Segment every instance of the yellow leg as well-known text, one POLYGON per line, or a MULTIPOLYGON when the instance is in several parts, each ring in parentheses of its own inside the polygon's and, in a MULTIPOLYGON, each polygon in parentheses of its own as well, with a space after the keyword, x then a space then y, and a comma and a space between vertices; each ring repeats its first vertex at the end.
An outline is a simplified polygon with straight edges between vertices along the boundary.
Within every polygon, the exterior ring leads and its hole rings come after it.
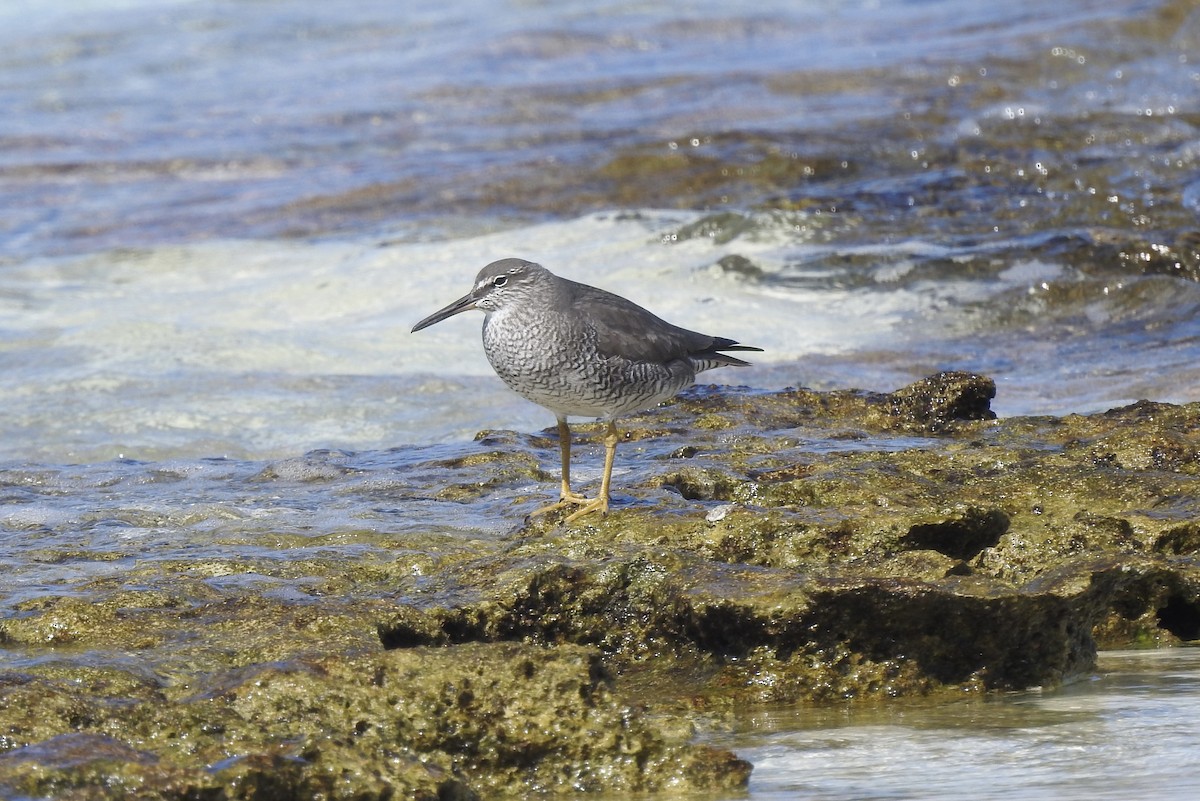
POLYGON ((588 503, 591 499, 572 493, 570 486, 570 466, 571 434, 566 418, 558 418, 557 425, 560 444, 561 474, 560 500, 556 503, 541 507, 531 513, 531 517, 550 512, 571 505, 580 505, 588 503))
POLYGON ((564 522, 570 522, 583 515, 596 511, 607 513, 611 481, 611 475, 619 434, 614 423, 610 421, 607 427, 604 440, 605 450, 605 464, 600 493, 596 499, 574 494, 570 488, 570 430, 564 417, 557 420, 560 440, 560 451, 562 464, 560 498, 558 502, 540 508, 531 513, 532 517, 570 506, 577 506, 581 507, 566 518, 564 522))
POLYGON ((570 486, 570 468, 571 434, 566 418, 559 418, 558 423, 558 433, 560 442, 561 474, 560 502, 584 503, 588 500, 582 496, 573 493, 570 486))
POLYGON ((602 514, 606 514, 608 510, 611 480, 611 474, 615 457, 615 451, 619 438, 619 434, 614 423, 609 421, 604 438, 605 452, 605 464, 601 487, 598 497, 588 501, 579 509, 568 516, 564 521, 569 523, 582 516, 594 511, 598 511, 602 514))

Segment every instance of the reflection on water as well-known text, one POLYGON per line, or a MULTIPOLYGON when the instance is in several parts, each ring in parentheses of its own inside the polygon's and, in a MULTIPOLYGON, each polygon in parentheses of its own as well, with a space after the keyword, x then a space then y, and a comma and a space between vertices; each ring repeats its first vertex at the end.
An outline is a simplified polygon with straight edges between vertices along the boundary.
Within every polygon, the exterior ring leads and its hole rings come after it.
POLYGON ((942 703, 901 702, 877 707, 849 706, 835 709, 780 711, 749 715, 741 722, 742 730, 725 742, 755 764, 749 797, 757 801, 798 798, 828 801, 859 799, 1050 799, 1088 801, 1092 799, 1193 799, 1200 796, 1200 647, 1101 653, 1095 675, 1061 688, 942 703))

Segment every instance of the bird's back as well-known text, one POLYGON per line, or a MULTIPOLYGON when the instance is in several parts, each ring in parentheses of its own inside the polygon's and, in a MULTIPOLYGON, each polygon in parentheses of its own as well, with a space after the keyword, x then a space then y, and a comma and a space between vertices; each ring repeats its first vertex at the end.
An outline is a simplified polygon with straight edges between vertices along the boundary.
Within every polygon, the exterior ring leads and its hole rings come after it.
POLYGON ((756 350, 727 339, 714 337, 672 325, 629 300, 600 289, 545 273, 537 288, 520 301, 487 314, 483 331, 484 349, 496 373, 518 394, 563 416, 610 417, 651 407, 693 383, 697 372, 719 366, 747 364, 721 350, 756 350))

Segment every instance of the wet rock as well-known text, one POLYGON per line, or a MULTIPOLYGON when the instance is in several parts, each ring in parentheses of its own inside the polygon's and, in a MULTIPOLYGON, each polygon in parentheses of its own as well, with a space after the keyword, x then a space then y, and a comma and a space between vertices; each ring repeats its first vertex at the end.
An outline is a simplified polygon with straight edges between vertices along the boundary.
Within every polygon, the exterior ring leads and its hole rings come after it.
POLYGON ((44 717, 47 703, 62 714, 39 728, 9 729, 7 754, 0 755, 0 785, 25 796, 53 795, 78 786, 139 787, 138 798, 226 797, 231 798, 470 798, 539 792, 587 791, 648 792, 668 788, 731 788, 744 784, 750 767, 730 753, 689 743, 691 731, 658 727, 624 704, 611 692, 612 679, 595 649, 502 644, 313 657, 254 665, 194 684, 187 694, 121 709, 107 708, 60 684, 39 682, 1 688, 8 709, 18 703, 44 717))
POLYGON ((730 451, 714 459, 693 428, 685 464, 642 482, 700 509, 673 517, 635 505, 579 527, 531 526, 512 549, 454 569, 466 571, 444 587, 469 587, 481 601, 442 591, 431 604, 419 599, 379 627, 387 647, 502 640, 589 644, 600 648, 621 671, 669 653, 689 664, 679 695, 719 705, 717 698, 797 700, 932 692, 940 688, 1011 688, 1059 682, 1090 668, 1097 641, 1134 643, 1142 635, 1116 621, 1140 620, 1169 641, 1186 638, 1198 590, 1196 566, 1181 559, 1167 564, 1147 554, 1191 552, 1198 503, 1188 455, 1198 408, 1143 403, 1099 416, 995 421, 988 405, 995 385, 983 376, 950 372, 886 395, 856 392, 721 393, 702 386, 656 416, 663 431, 675 431, 671 412, 711 421, 730 451), (804 437, 823 422, 848 448, 819 455, 803 447, 804 437), (892 448, 887 438, 910 431, 934 435, 920 448, 892 448), (1129 443, 1129 457, 1096 458, 1101 445, 1110 453, 1115 442, 1129 443), (1151 592, 1163 574, 1172 590, 1151 592), (1163 457, 1162 441, 1177 444, 1163 457))
MULTIPOLYGON (((23 655, 25 667, 0 673, 0 795, 71 798, 484 798, 586 790, 642 793, 723 790, 744 785, 750 767, 733 754, 704 745, 704 724, 752 703, 807 704, 993 691, 1055 684, 1091 670, 1097 647, 1170 645, 1200 638, 1200 406, 1143 402, 1085 417, 993 419, 988 403, 996 388, 985 376, 946 372, 891 393, 692 389, 670 404, 626 421, 618 485, 611 513, 573 523, 524 516, 558 488, 556 438, 492 431, 399 474, 385 461, 314 453, 295 463, 278 462, 251 483, 302 494, 313 480, 403 504, 470 506, 469 527, 395 533, 365 525, 351 536, 371 558, 326 556, 300 535, 274 537, 272 547, 304 555, 275 560, 264 547, 198 563, 180 559, 139 562, 76 593, 21 602, 0 623, 0 646, 23 655), (498 518, 506 535, 480 532, 479 518, 498 518)), ((580 426, 576 458, 598 458, 601 428, 580 426)))
POLYGON ((944 372, 905 387, 890 394, 896 414, 921 424, 931 430, 937 430, 956 420, 994 420, 995 415, 990 408, 990 402, 996 395, 995 383, 989 378, 970 373, 956 372, 944 372))
POLYGON ((746 281, 761 281, 767 273, 763 269, 747 257, 736 254, 730 254, 719 259, 715 266, 721 273, 734 276, 746 281))
MULTIPOLYGON (((498 570, 486 604, 432 608, 417 616, 410 610, 381 625, 381 638, 386 647, 496 640, 591 644, 602 649, 616 665, 634 665, 672 653, 698 658, 710 665, 713 674, 686 691, 711 696, 719 685, 730 702, 762 697, 760 683, 747 679, 746 687, 735 687, 727 677, 745 674, 746 658, 758 666, 775 674, 825 673, 832 669, 821 654, 853 654, 863 681, 840 680, 840 697, 924 692, 943 684, 1011 689, 1058 681, 1088 668, 1095 651, 1090 632, 1098 607, 1094 594, 1108 591, 1094 581, 1068 589, 1015 589, 990 581, 963 579, 946 567, 937 578, 923 581, 887 576, 852 577, 839 570, 810 575, 643 552, 590 565, 548 558, 541 566, 526 563, 519 569, 529 579, 515 582, 510 565, 498 570)), ((777 690, 771 700, 810 701, 828 698, 828 679, 809 682, 793 677, 786 697, 777 690)))

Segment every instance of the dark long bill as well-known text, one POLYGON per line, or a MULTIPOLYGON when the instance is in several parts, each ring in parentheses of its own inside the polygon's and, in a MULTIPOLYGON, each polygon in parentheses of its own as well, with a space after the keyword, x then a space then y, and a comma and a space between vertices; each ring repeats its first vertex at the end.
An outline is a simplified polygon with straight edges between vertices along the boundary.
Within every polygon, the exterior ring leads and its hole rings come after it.
POLYGON ((420 321, 412 328, 412 332, 418 331, 455 315, 475 308, 475 299, 472 294, 468 294, 420 321))

